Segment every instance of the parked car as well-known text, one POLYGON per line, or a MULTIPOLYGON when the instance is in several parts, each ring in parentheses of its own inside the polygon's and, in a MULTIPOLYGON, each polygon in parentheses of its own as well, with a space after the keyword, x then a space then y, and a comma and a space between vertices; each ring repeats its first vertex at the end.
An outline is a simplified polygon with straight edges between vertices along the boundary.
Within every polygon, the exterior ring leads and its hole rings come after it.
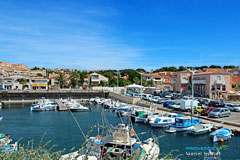
POLYGON ((214 107, 209 107, 204 109, 199 113, 203 116, 208 116, 209 113, 214 109, 216 108, 214 107))
POLYGON ((167 108, 171 107, 169 106, 175 103, 172 101, 167 101, 163 103, 163 107, 167 107, 167 108))
POLYGON ((224 107, 224 103, 217 101, 210 101, 208 104, 209 107, 224 107))
POLYGON ((230 110, 227 108, 216 108, 214 109, 210 112, 208 116, 211 117, 215 117, 220 118, 221 117, 230 116, 231 114, 230 110))
POLYGON ((152 102, 157 103, 159 101, 160 97, 158 96, 154 96, 152 100, 152 102))
POLYGON ((206 107, 200 106, 199 106, 195 106, 194 109, 194 113, 202 113, 200 112, 206 109, 206 107))
POLYGON ((239 112, 240 110, 240 108, 239 104, 225 104, 225 107, 229 109, 230 111, 234 111, 239 112))
POLYGON ((183 96, 180 94, 176 94, 172 96, 171 99, 181 99, 183 96))
POLYGON ((170 100, 167 98, 162 98, 160 99, 159 99, 157 103, 160 104, 164 103, 165 102, 170 100))
POLYGON ((170 109, 171 108, 175 110, 179 110, 181 106, 181 103, 177 102, 173 103, 175 104, 170 105, 170 109))

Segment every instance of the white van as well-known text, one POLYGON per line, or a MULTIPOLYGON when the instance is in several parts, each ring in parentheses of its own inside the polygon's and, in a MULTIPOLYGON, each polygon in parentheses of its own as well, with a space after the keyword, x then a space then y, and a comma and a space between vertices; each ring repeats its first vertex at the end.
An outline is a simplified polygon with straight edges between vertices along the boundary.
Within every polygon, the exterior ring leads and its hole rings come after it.
POLYGON ((193 109, 194 107, 199 105, 199 102, 197 100, 193 100, 193 103, 192 100, 182 100, 181 103, 180 110, 183 111, 190 111, 191 110, 192 102, 193 104, 193 109))

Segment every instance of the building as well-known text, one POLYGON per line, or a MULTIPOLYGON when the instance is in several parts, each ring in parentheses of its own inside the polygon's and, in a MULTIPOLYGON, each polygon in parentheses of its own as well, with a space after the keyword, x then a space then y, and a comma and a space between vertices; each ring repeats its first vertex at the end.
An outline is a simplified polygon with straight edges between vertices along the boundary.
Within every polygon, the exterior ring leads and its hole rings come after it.
POLYGON ((236 68, 228 71, 234 76, 239 76, 240 78, 240 68, 236 68))
POLYGON ((231 91, 240 90, 240 76, 232 76, 231 79, 231 90, 233 90, 231 91))
POLYGON ((105 77, 99 74, 94 72, 95 73, 90 74, 88 78, 88 82, 93 85, 101 84, 100 83, 101 81, 108 82, 108 78, 105 77))
POLYGON ((54 89, 59 89, 59 84, 58 80, 59 74, 49 74, 48 78, 49 80, 49 88, 54 89))
POLYGON ((173 90, 174 92, 183 93, 189 91, 191 87, 189 81, 190 78, 192 73, 187 70, 184 71, 179 72, 175 72, 173 75, 172 86, 173 84, 173 90))
POLYGON ((46 70, 44 69, 38 69, 34 70, 30 70, 29 75, 29 76, 33 77, 37 77, 37 76, 41 77, 45 77, 46 75, 46 70))
POLYGON ((231 81, 231 74, 227 72, 222 72, 216 71, 218 72, 206 72, 198 73, 194 74, 193 82, 194 88, 194 96, 209 97, 209 98, 218 99, 222 99, 227 98, 228 94, 228 93, 231 89, 230 83, 231 81))
POLYGON ((18 90, 31 89, 30 83, 31 81, 32 80, 28 77, 27 77, 19 75, 11 75, 13 76, 2 77, 0 78, 1 84, 1 88, 8 90, 18 90))
POLYGON ((31 86, 32 90, 44 90, 48 89, 48 81, 50 81, 46 78, 42 77, 32 77, 31 80, 31 86))

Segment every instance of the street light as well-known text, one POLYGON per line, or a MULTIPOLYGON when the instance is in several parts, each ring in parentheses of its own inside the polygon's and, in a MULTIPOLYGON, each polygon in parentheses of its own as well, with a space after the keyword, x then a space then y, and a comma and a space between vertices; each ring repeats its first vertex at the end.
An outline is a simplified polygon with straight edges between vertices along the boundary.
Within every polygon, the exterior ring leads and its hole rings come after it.
MULTIPOLYGON (((142 85, 142 75, 145 73, 141 72, 136 72, 139 73, 141 76, 141 87, 142 85)), ((142 89, 144 88, 141 88, 141 100, 142 98, 142 89)))

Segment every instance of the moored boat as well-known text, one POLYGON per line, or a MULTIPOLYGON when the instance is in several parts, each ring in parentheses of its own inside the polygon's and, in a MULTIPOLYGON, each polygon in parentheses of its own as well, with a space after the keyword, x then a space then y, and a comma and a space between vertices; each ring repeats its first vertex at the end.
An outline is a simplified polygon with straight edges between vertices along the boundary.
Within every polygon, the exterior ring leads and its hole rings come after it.
POLYGON ((190 127, 187 131, 187 133, 195 135, 204 134, 210 132, 213 127, 213 125, 209 124, 197 124, 195 125, 190 127))
POLYGON ((192 126, 197 124, 201 122, 201 119, 192 119, 192 120, 188 118, 182 117, 178 117, 175 119, 175 123, 170 125, 170 127, 174 128, 175 129, 177 130, 175 131, 185 131, 192 126))
POLYGON ((31 107, 31 111, 49 111, 56 110, 57 105, 56 103, 51 101, 48 99, 43 98, 39 100, 35 100, 31 107))
POLYGON ((210 135, 213 139, 213 142, 216 142, 221 141, 222 142, 227 140, 231 138, 232 134, 232 133, 231 129, 227 128, 222 128, 220 129, 219 129, 211 133, 210 135))

